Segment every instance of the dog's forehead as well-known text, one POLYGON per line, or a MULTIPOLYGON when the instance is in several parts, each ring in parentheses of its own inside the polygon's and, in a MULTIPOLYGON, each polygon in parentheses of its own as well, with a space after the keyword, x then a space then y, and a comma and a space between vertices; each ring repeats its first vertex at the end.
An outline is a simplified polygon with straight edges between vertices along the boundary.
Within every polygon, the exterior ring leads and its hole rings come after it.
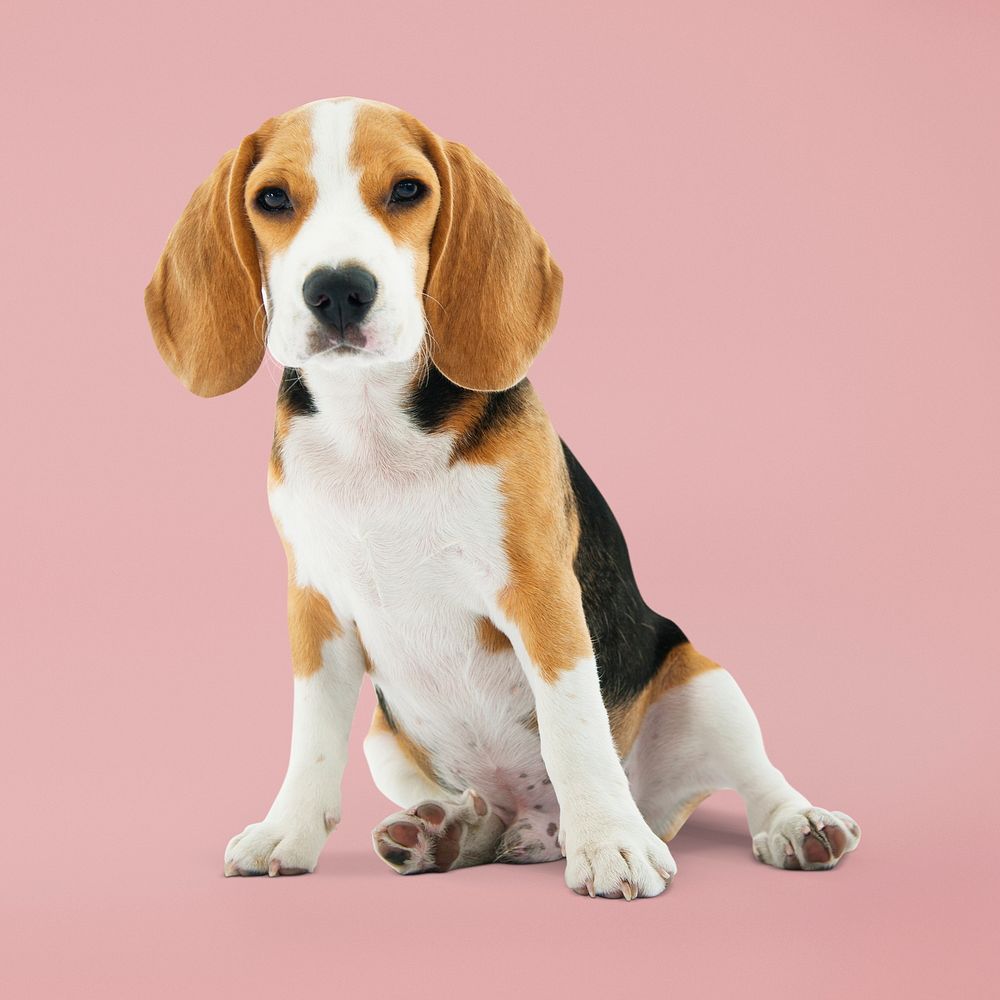
POLYGON ((277 116, 266 123, 259 132, 262 147, 260 161, 267 161, 268 165, 304 168, 324 176, 328 181, 346 180, 345 174, 361 175, 370 168, 391 169, 404 166, 416 156, 422 156, 421 127, 415 119, 391 105, 353 98, 334 98, 314 102, 277 116))
POLYGON ((424 159, 426 130, 416 119, 392 106, 373 102, 363 102, 356 108, 355 123, 350 152, 350 164, 359 172, 371 167, 402 168, 412 163, 414 157, 424 159))

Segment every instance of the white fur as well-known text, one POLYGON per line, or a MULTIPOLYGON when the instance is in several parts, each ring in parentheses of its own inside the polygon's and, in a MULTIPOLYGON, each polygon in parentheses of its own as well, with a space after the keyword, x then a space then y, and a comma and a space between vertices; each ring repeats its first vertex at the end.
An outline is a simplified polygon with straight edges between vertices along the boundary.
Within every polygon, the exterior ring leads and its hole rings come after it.
POLYGON ((603 896, 633 889, 633 895, 652 896, 663 892, 677 868, 667 847, 649 828, 629 790, 628 782, 618 758, 600 691, 595 659, 583 659, 551 683, 539 677, 520 639, 515 644, 532 680, 541 741, 541 749, 550 777, 559 792, 561 812, 560 840, 567 855, 566 883, 575 890, 586 888, 603 896))
POLYGON ((744 798, 755 857, 776 867, 786 867, 788 858, 795 857, 802 868, 832 868, 836 862, 811 863, 803 853, 804 841, 812 828, 840 825, 850 851, 859 844, 860 832, 851 817, 813 807, 768 759, 757 718, 736 682, 727 671, 715 668, 669 690, 650 708, 625 764, 634 797, 648 822, 657 830, 670 831, 693 803, 720 788, 733 788, 744 798))
POLYGON ((294 688, 293 736, 287 773, 283 783, 264 821, 250 825, 227 846, 225 858, 226 875, 265 871, 274 876, 285 870, 313 870, 327 835, 340 820, 340 785, 347 759, 347 740, 364 669, 362 655, 355 632, 348 632, 324 643, 321 668, 309 677, 296 678, 294 688))

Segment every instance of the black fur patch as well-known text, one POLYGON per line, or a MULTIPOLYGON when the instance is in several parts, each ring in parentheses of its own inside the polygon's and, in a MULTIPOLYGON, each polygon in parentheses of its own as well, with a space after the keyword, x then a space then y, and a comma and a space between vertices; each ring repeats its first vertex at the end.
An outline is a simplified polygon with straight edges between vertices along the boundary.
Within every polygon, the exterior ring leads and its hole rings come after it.
POLYGON ((634 578, 626 543, 616 519, 600 492, 564 442, 563 449, 579 517, 580 537, 574 567, 581 586, 585 615, 594 645, 603 698, 608 708, 631 701, 652 679, 670 650, 688 640, 676 624, 653 611, 643 601, 634 578))
POLYGON ((453 460, 458 459, 474 450, 491 434, 519 415, 524 409, 529 383, 523 380, 507 390, 486 394, 486 402, 479 417, 461 436, 455 443, 452 456, 453 460))
POLYGON ((298 369, 285 367, 283 372, 278 395, 279 400, 284 403, 291 415, 303 415, 314 414, 318 412, 315 402, 298 369))
POLYGON ((409 416, 420 429, 429 433, 438 430, 464 401, 474 394, 470 391, 458 386, 449 380, 432 364, 428 364, 426 375, 415 385, 410 398, 405 407, 409 416))
POLYGON ((425 376, 414 388, 406 406, 407 414, 421 430, 430 433, 440 430, 449 418, 464 404, 476 396, 485 397, 485 403, 479 416, 455 443, 452 460, 460 459, 481 444, 490 433, 520 413, 524 406, 528 385, 525 379, 508 389, 499 392, 481 393, 460 387, 450 381, 431 363, 425 376))
POLYGON ((382 713, 389 728, 393 733, 398 732, 397 724, 387 704, 382 690, 376 684, 375 690, 378 706, 382 713))

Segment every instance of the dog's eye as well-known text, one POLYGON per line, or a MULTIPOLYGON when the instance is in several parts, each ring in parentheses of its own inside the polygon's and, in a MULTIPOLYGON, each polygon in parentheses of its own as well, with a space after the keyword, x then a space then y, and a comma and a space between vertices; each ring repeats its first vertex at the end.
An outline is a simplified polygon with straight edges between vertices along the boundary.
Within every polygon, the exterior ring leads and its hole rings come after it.
POLYGON ((286 212, 292 210, 292 204, 288 193, 283 189, 276 187, 269 187, 262 190, 257 196, 256 201, 257 206, 265 212, 274 213, 286 212))
POLYGON ((419 199, 426 189, 424 185, 417 181, 412 179, 405 179, 396 183, 393 188, 389 199, 390 203, 411 203, 419 199))

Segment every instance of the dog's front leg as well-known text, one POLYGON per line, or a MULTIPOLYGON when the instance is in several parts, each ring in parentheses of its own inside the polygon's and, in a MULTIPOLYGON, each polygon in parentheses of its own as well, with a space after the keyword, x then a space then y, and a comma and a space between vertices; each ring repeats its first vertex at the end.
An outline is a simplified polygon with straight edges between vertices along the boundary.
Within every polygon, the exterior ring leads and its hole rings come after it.
POLYGON ((364 671, 364 656, 354 626, 340 624, 325 599, 314 590, 293 585, 289 597, 289 627, 295 676, 292 743, 286 777, 264 821, 252 824, 230 841, 225 853, 225 875, 285 875, 312 872, 329 832, 340 820, 341 781, 347 758, 348 737, 364 671))
POLYGON ((510 638, 534 694, 542 756, 560 805, 559 842, 567 858, 566 882, 576 893, 614 897, 655 896, 664 890, 677 869, 666 844, 649 829, 635 804, 613 742, 608 716, 601 696, 596 665, 576 578, 567 571, 561 578, 549 578, 528 588, 511 586, 500 595, 494 610, 496 622, 510 638))

